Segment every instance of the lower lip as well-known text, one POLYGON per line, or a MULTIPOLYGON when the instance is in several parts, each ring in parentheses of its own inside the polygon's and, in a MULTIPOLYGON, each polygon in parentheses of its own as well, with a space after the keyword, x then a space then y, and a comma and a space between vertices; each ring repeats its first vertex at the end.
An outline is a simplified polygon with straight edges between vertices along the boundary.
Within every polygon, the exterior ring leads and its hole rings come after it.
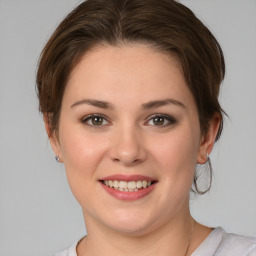
POLYGON ((126 192, 117 190, 113 188, 109 187, 105 185, 101 182, 100 183, 105 190, 106 191, 110 194, 116 198, 120 200, 125 200, 127 201, 136 200, 146 196, 147 195, 155 188, 156 183, 155 183, 150 186, 146 188, 141 189, 137 191, 131 192, 126 192))

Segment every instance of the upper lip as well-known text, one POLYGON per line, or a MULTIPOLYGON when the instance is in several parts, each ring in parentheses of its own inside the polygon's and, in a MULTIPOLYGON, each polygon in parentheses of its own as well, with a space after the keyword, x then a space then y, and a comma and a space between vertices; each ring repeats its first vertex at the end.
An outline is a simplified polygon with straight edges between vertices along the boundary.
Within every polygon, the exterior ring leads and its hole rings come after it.
POLYGON ((117 174, 113 175, 107 176, 99 180, 109 180, 126 181, 144 181, 142 180, 151 181, 155 181, 157 180, 150 177, 141 175, 126 175, 120 174, 117 174))

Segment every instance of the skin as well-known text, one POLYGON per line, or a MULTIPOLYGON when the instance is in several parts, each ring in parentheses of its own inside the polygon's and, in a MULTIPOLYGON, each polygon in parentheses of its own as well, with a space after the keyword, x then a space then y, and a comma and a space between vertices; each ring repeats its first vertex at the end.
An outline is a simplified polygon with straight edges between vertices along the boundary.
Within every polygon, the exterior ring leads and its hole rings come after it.
MULTIPOLYGON (((83 210, 88 236, 79 243, 77 250, 78 256, 89 255, 104 255, 107 251, 113 255, 180 255, 184 255, 193 223, 189 208, 189 195, 197 163, 202 164, 206 162, 206 154, 211 152, 219 125, 220 119, 216 113, 211 120, 208 133, 204 136, 201 135, 198 113, 194 99, 186 84, 178 62, 174 57, 158 52, 145 45, 136 44, 117 47, 109 46, 97 47, 85 55, 72 71, 64 93, 59 124, 58 136, 54 135, 49 138, 55 153, 65 165, 68 182, 73 193, 83 210), (144 175, 154 179, 158 182, 150 194, 137 200, 127 201, 119 200, 107 193, 98 180, 112 174, 120 174, 131 175, 135 174, 144 175), (175 100, 175 104, 171 103, 144 109, 143 104, 153 101, 168 99, 175 100), (108 103, 112 107, 106 108, 94 106, 87 102, 80 102, 85 99, 103 101, 108 103), (104 119, 87 119, 90 114, 97 114, 104 115, 104 119), (162 116, 157 121, 152 117, 156 114, 171 116, 171 121, 162 116)), ((192 253, 212 230, 197 223, 195 227, 188 253, 192 253)), ((46 128, 49 135, 50 128, 46 121, 46 128)))

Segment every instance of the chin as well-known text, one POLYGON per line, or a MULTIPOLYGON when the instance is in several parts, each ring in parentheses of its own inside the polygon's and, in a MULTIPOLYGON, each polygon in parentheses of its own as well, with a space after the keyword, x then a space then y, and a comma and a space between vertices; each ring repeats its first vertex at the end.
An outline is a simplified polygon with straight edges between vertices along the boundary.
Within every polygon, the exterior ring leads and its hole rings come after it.
POLYGON ((148 215, 143 212, 137 211, 139 210, 133 211, 129 211, 129 213, 127 209, 123 215, 121 212, 109 214, 107 220, 105 217, 104 221, 105 225, 109 228, 119 233, 126 235, 139 236, 144 235, 148 233, 156 227, 161 224, 158 219, 154 219, 152 215, 148 214, 148 215))
POLYGON ((150 232, 150 224, 144 223, 126 222, 119 222, 121 223, 116 223, 110 226, 112 229, 121 234, 131 236, 141 236, 146 234, 150 232))

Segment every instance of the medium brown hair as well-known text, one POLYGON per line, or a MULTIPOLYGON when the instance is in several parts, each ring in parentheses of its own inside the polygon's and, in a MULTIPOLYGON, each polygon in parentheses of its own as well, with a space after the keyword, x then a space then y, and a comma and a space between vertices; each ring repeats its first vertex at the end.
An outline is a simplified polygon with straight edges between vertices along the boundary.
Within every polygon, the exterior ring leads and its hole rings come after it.
POLYGON ((39 99, 40 111, 49 117, 51 131, 57 131, 62 99, 67 81, 72 70, 84 54, 97 46, 104 44, 115 46, 131 43, 143 43, 163 52, 177 57, 180 63, 188 86, 194 97, 198 109, 201 132, 205 134, 208 130, 209 122, 215 113, 219 113, 221 121, 216 140, 220 137, 223 126, 223 111, 218 101, 219 89, 225 73, 225 66, 223 54, 219 44, 213 35, 203 23, 194 15, 192 11, 183 5, 173 0, 87 0, 74 9, 59 25, 49 40, 42 52, 37 73, 37 90, 39 99))

